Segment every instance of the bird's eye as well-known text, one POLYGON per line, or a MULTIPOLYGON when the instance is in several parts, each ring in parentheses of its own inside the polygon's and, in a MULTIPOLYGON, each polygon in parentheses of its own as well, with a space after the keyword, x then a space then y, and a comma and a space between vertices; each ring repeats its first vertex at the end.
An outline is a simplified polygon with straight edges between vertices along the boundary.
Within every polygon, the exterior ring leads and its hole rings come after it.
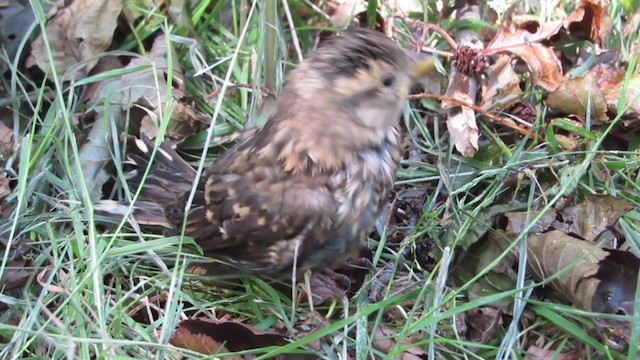
POLYGON ((382 85, 386 87, 389 87, 393 85, 396 79, 394 75, 392 74, 386 74, 382 79, 382 85))

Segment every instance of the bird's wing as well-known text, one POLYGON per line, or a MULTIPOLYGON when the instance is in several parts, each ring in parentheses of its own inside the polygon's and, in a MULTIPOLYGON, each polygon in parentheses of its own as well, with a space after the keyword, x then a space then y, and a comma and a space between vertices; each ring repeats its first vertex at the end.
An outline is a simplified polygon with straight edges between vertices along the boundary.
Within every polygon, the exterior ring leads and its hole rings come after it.
MULTIPOLYGON (((312 176, 283 172, 279 164, 246 158, 241 161, 237 160, 234 165, 217 172, 215 168, 205 174, 204 191, 197 196, 187 218, 186 233, 194 238, 199 245, 206 252, 250 259, 254 261, 267 263, 276 261, 287 262, 286 256, 282 254, 272 254, 276 249, 293 254, 289 246, 296 246, 296 241, 304 242, 323 228, 330 229, 335 215, 335 204, 325 176, 312 176)), ((179 229, 185 216, 180 211, 175 211, 176 217, 170 219, 179 229)))

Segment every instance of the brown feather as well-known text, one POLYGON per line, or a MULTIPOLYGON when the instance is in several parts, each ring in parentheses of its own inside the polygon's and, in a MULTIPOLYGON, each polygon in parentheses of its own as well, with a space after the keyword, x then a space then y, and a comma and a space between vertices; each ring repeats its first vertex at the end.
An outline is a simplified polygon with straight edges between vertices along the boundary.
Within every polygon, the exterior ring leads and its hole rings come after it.
MULTIPOLYGON (((382 34, 367 29, 353 29, 320 48, 307 60, 290 73, 272 115, 264 125, 245 137, 206 171, 185 224, 186 233, 194 238, 208 255, 224 256, 243 267, 270 272, 290 271, 295 258, 302 269, 336 265, 356 253, 366 240, 393 184, 395 172, 400 157, 399 120, 404 100, 414 80, 411 73, 414 63, 400 48, 382 34)), ((159 172, 152 171, 150 184, 156 188, 149 195, 161 188, 170 188, 165 196, 176 199, 165 204, 167 219, 179 230, 183 225, 183 212, 188 191, 190 171, 169 158, 178 154, 164 148, 159 160, 159 172), (174 172, 171 164, 178 164, 174 172)))

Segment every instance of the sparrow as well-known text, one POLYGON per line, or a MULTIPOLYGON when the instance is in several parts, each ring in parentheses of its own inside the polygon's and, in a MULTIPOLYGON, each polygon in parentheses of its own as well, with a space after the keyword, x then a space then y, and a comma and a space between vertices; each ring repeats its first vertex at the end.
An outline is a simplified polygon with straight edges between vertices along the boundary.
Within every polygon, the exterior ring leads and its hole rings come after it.
POLYGON ((417 59, 381 33, 363 28, 353 28, 328 40, 289 74, 273 111, 268 120, 228 150, 203 173, 190 208, 185 209, 197 171, 164 142, 156 149, 153 163, 148 163, 154 148, 152 142, 144 137, 135 141, 142 155, 129 155, 136 168, 128 184, 134 187, 140 186, 147 166, 151 166, 141 190, 141 201, 134 204, 133 214, 141 223, 169 226, 193 238, 207 256, 226 259, 235 266, 252 271, 274 273, 291 272, 295 264, 300 270, 336 267, 357 256, 367 239, 394 183, 396 169, 401 158, 400 119, 406 98, 411 88, 434 67, 432 58, 417 59))

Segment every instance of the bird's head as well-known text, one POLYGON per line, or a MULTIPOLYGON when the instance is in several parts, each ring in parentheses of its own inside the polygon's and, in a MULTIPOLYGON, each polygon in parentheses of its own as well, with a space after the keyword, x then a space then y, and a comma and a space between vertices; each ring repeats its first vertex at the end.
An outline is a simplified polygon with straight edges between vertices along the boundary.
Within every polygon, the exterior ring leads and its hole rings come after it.
POLYGON ((382 33, 364 28, 351 28, 342 35, 334 37, 318 48, 312 56, 296 70, 294 77, 296 82, 300 83, 299 92, 308 91, 307 96, 327 99, 328 105, 335 106, 351 114, 349 120, 354 121, 365 127, 383 128, 395 125, 405 100, 413 84, 433 69, 434 62, 432 58, 414 56, 402 49, 382 33))
POLYGON ((263 157, 279 159, 285 163, 285 169, 307 169, 334 170, 340 168, 363 149, 380 149, 397 134, 399 119, 405 99, 414 84, 433 69, 435 60, 411 55, 381 33, 363 28, 353 28, 340 35, 334 37, 321 46, 307 59, 291 72, 283 89, 274 112, 253 145, 263 157))

